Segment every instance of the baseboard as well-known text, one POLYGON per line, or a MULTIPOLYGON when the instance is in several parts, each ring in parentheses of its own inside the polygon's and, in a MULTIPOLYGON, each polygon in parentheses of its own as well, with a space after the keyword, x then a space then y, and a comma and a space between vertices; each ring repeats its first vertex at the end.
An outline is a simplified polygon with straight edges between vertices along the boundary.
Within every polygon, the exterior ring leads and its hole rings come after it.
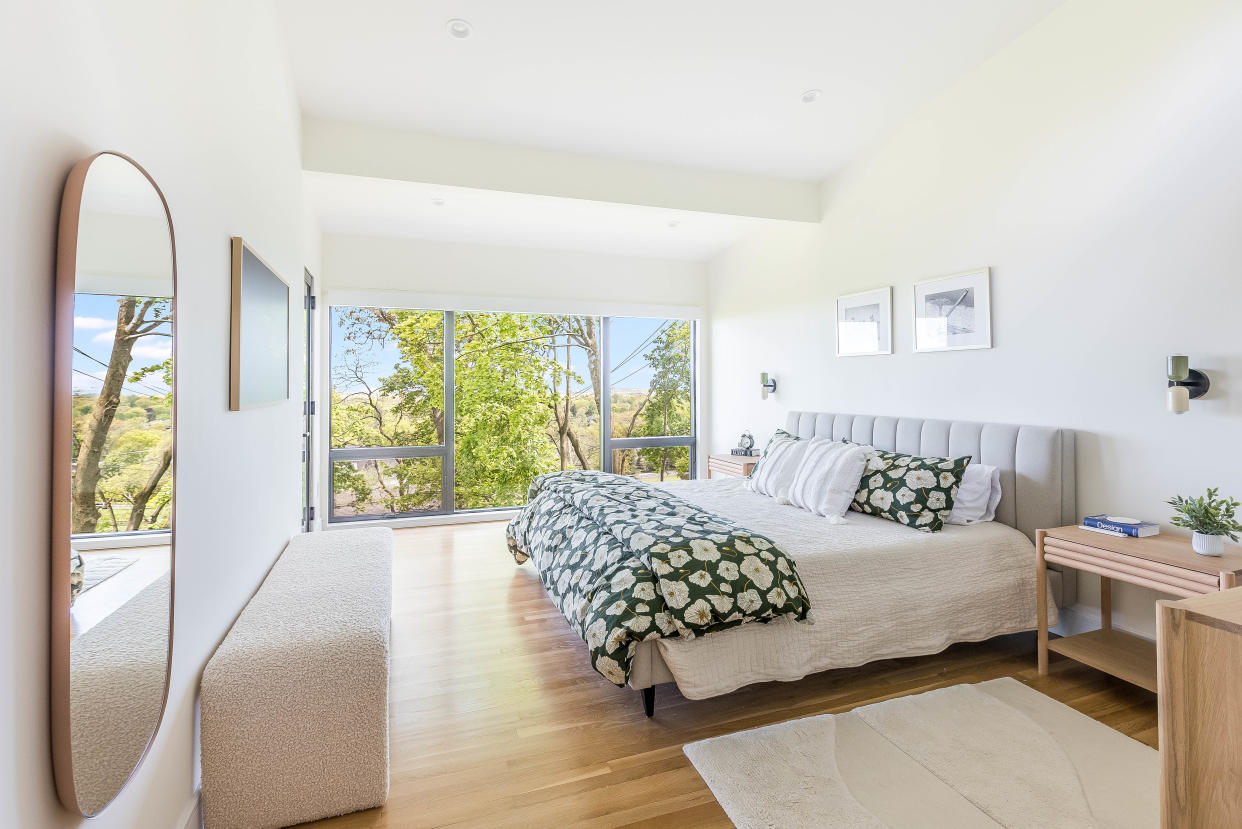
POLYGON ((202 829, 201 794, 201 790, 195 789, 191 797, 190 801, 184 809, 181 817, 175 825, 180 829, 202 829))
POLYGON ((511 519, 518 514, 520 508, 510 508, 490 510, 467 511, 450 514, 388 519, 373 519, 358 521, 329 522, 322 528, 328 531, 380 526, 396 529, 402 528, 476 523, 511 519))
MULTIPOLYGON (((1080 604, 1076 604, 1070 607, 1058 609, 1058 625, 1050 627, 1050 632, 1063 636, 1067 636, 1091 631, 1100 628, 1101 614, 1099 608, 1080 604)), ((1146 639, 1151 639, 1150 633, 1128 628, 1118 623, 1114 617, 1114 628, 1146 639)))

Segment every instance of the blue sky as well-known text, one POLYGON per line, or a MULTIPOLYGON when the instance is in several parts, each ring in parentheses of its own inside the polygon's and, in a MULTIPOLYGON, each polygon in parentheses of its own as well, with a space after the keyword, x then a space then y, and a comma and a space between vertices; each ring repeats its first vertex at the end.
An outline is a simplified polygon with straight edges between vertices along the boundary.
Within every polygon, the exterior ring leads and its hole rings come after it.
MULTIPOLYGON (((612 381, 614 388, 633 389, 646 389, 650 384, 652 372, 643 359, 643 355, 648 349, 648 339, 665 324, 666 320, 643 318, 613 318, 611 325, 611 356, 613 368, 612 381)), ((391 341, 384 347, 375 349, 371 354, 371 360, 377 364, 370 375, 372 382, 388 373, 400 357, 395 346, 391 341)), ((331 352, 334 364, 339 361, 345 348, 344 332, 336 323, 336 317, 334 312, 331 339, 331 352)), ((586 368, 587 364, 585 349, 575 348, 572 355, 574 369, 587 382, 586 368)), ((590 388, 585 382, 574 387, 574 393, 590 388)))
MULTIPOLYGON (((76 394, 97 394, 111 354, 117 311, 118 296, 78 293, 75 295, 73 344, 76 350, 73 356, 73 387, 76 394)), ((170 355, 171 341, 168 337, 151 336, 142 338, 134 345, 130 374, 141 368, 161 363, 170 355)), ((135 383, 126 382, 122 391, 139 394, 166 394, 168 390, 160 373, 154 373, 135 383)))

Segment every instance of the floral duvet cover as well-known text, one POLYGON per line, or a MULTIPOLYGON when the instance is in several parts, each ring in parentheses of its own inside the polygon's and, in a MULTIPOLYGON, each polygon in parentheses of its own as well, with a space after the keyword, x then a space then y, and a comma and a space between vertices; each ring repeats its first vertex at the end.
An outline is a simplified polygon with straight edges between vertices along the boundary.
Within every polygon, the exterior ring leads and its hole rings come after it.
POLYGON ((519 565, 531 557, 549 596, 588 645, 593 668, 616 685, 627 683, 635 648, 644 639, 670 637, 688 639, 751 622, 766 622, 782 616, 809 622, 809 604, 794 562, 769 539, 701 509, 661 488, 623 476, 587 471, 570 471, 539 476, 530 487, 528 503, 507 527, 508 545, 519 565))

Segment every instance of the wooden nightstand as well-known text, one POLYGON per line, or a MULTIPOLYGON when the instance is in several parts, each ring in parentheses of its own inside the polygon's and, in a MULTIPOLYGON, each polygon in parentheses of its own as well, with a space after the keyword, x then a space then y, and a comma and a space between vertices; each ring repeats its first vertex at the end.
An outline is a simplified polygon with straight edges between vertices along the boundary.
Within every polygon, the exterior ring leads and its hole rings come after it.
POLYGON ((1242 826, 1242 803, 1233 784, 1242 777, 1242 757, 1237 738, 1242 725, 1242 654, 1242 588, 1176 601, 1158 601, 1159 701, 1159 743, 1162 771, 1162 826, 1166 829, 1242 826))
POLYGON ((729 453, 714 453, 708 455, 708 478, 719 477, 745 477, 749 475, 759 460, 759 456, 751 456, 733 455, 729 453))
POLYGON ((1059 653, 1152 691, 1157 691, 1156 643, 1112 629, 1111 585, 1114 580, 1138 585, 1182 597, 1191 597, 1236 587, 1242 567, 1242 555, 1231 550, 1216 558, 1195 554, 1188 539, 1165 534, 1147 538, 1122 538, 1092 532, 1073 525, 1054 529, 1036 530, 1038 629, 1038 668, 1040 675, 1047 675, 1049 651, 1059 653), (1046 566, 1047 562, 1097 574, 1101 581, 1101 630, 1049 640, 1046 603, 1046 566))

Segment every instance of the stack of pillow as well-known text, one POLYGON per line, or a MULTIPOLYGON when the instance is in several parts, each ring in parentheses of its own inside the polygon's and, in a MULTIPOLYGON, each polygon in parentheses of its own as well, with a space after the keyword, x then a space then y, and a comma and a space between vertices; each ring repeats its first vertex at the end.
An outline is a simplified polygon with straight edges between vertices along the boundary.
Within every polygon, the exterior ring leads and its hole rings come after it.
POLYGON ((927 532, 938 532, 945 523, 969 524, 993 520, 1001 495, 999 468, 970 462, 972 457, 946 458, 926 457, 883 451, 870 446, 822 437, 803 439, 782 430, 777 430, 745 485, 753 491, 838 522, 851 509, 897 522, 927 532))

